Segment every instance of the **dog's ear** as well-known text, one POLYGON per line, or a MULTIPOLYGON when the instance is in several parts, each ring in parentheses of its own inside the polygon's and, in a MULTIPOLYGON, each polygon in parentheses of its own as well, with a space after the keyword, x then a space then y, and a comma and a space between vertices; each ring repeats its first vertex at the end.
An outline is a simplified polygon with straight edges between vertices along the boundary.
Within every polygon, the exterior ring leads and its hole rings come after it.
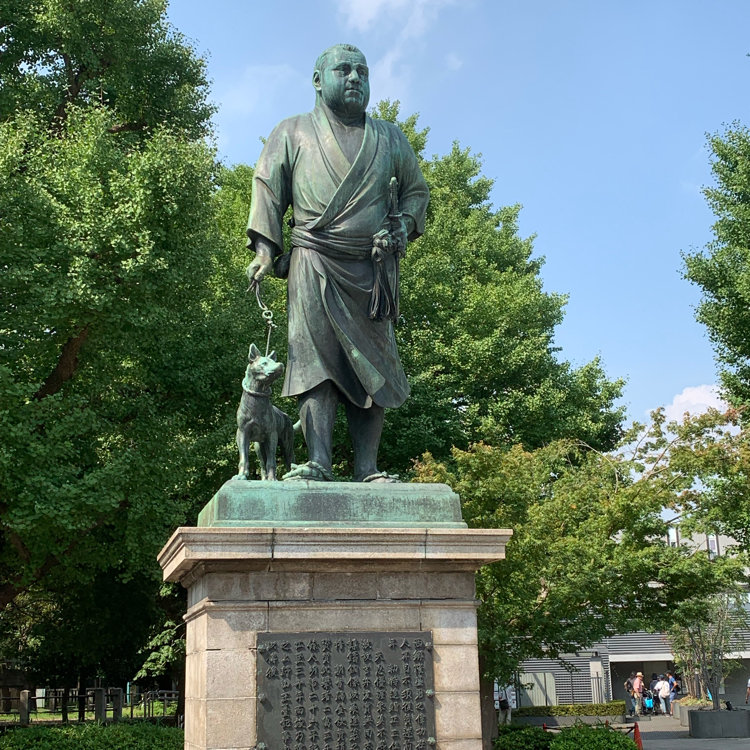
POLYGON ((274 349, 268 356, 271 360, 276 361, 276 353, 274 349))
POLYGON ((261 356, 260 352, 254 343, 251 343, 249 350, 248 359, 249 361, 253 361, 261 356))

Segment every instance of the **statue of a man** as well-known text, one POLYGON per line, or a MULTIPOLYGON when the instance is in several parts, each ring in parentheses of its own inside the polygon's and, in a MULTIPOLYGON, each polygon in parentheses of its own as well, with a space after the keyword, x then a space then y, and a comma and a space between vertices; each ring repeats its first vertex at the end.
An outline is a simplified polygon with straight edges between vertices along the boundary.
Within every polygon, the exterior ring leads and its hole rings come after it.
MULTIPOLYGON (((248 233, 255 257, 246 271, 252 284, 257 284, 273 269, 274 261, 283 253, 282 220, 289 205, 293 206, 292 246, 288 274, 288 312, 289 350, 283 396, 298 396, 300 419, 310 459, 307 464, 296 466, 284 479, 332 479, 331 443, 337 405, 344 402, 353 446, 355 481, 396 481, 376 467, 385 409, 401 406, 410 391, 397 351, 391 318, 374 313, 380 293, 397 294, 397 290, 378 289, 379 264, 389 248, 399 250, 422 233, 429 193, 413 150, 397 125, 365 115, 369 97, 369 72, 364 54, 352 45, 336 45, 319 56, 312 78, 317 97, 313 111, 283 120, 269 136, 255 169, 248 233), (393 177, 399 193, 389 198, 389 187, 393 177)), ((397 253, 386 260, 397 264, 397 253)))

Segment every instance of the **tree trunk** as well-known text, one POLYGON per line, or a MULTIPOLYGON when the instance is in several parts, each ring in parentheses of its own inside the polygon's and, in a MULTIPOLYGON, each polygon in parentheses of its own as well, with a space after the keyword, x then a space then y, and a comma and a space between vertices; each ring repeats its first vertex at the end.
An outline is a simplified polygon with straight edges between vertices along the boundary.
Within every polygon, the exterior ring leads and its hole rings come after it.
POLYGON ((79 676, 78 689, 78 721, 82 723, 85 721, 85 717, 87 694, 87 676, 85 672, 81 672, 79 676))
POLYGON ((179 726, 184 722, 185 706, 185 674, 186 660, 184 657, 174 674, 176 686, 178 693, 178 698, 176 715, 177 725, 179 726))
POLYGON ((66 725, 69 721, 68 710, 70 694, 70 687, 66 684, 63 689, 62 701, 61 704, 62 722, 66 725))
POLYGON ((484 661, 480 654, 479 662, 480 678, 480 699, 482 734, 482 746, 483 750, 492 750, 494 740, 498 735, 498 719, 494 704, 494 681, 485 676, 484 661))

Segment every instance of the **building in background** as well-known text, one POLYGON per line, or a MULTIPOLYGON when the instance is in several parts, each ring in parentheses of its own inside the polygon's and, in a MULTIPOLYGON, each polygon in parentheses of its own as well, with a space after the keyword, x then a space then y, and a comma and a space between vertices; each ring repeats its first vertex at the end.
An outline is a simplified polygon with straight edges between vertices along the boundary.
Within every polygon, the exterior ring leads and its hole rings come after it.
MULTIPOLYGON (((601 703, 625 698, 624 684, 631 672, 642 672, 647 683, 653 673, 660 674, 675 670, 675 656, 666 634, 638 631, 608 638, 589 649, 565 656, 561 660, 535 659, 523 662, 518 675, 518 706, 576 703, 601 703)), ((731 655, 742 660, 742 666, 727 677, 722 685, 721 700, 729 700, 736 706, 744 705, 745 695, 750 674, 750 628, 737 632, 738 650, 731 655)), ((711 557, 724 553, 734 540, 720 535, 695 535, 691 537, 681 537, 678 524, 669 530, 668 543, 673 546, 680 544, 707 550, 711 557)))

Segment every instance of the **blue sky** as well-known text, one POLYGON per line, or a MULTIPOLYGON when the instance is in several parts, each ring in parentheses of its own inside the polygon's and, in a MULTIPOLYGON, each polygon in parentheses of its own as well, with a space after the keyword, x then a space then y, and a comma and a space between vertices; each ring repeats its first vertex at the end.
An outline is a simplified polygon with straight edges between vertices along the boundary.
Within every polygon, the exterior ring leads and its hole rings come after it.
POLYGON ((705 135, 738 120, 750 125, 750 56, 750 2, 746 0, 569 0, 319 0, 275 2, 268 0, 171 0, 169 18, 207 59, 217 113, 215 118, 218 153, 227 164, 256 162, 263 138, 280 119, 313 107, 311 76, 316 55, 333 43, 350 42, 364 50, 371 68, 371 104, 383 98, 400 99, 402 115, 419 112, 421 125, 430 127, 427 154, 445 154, 454 140, 483 156, 483 173, 494 180, 493 205, 522 204, 521 234, 535 236, 535 254, 547 259, 541 273, 546 290, 569 294, 566 318, 555 335, 562 357, 580 366, 599 354, 610 377, 627 377, 625 400, 631 418, 642 420, 650 409, 663 405, 676 414, 712 401, 716 370, 706 332, 693 320, 699 292, 682 278, 680 252, 701 248, 710 241, 713 218, 700 191, 712 182, 705 135))

